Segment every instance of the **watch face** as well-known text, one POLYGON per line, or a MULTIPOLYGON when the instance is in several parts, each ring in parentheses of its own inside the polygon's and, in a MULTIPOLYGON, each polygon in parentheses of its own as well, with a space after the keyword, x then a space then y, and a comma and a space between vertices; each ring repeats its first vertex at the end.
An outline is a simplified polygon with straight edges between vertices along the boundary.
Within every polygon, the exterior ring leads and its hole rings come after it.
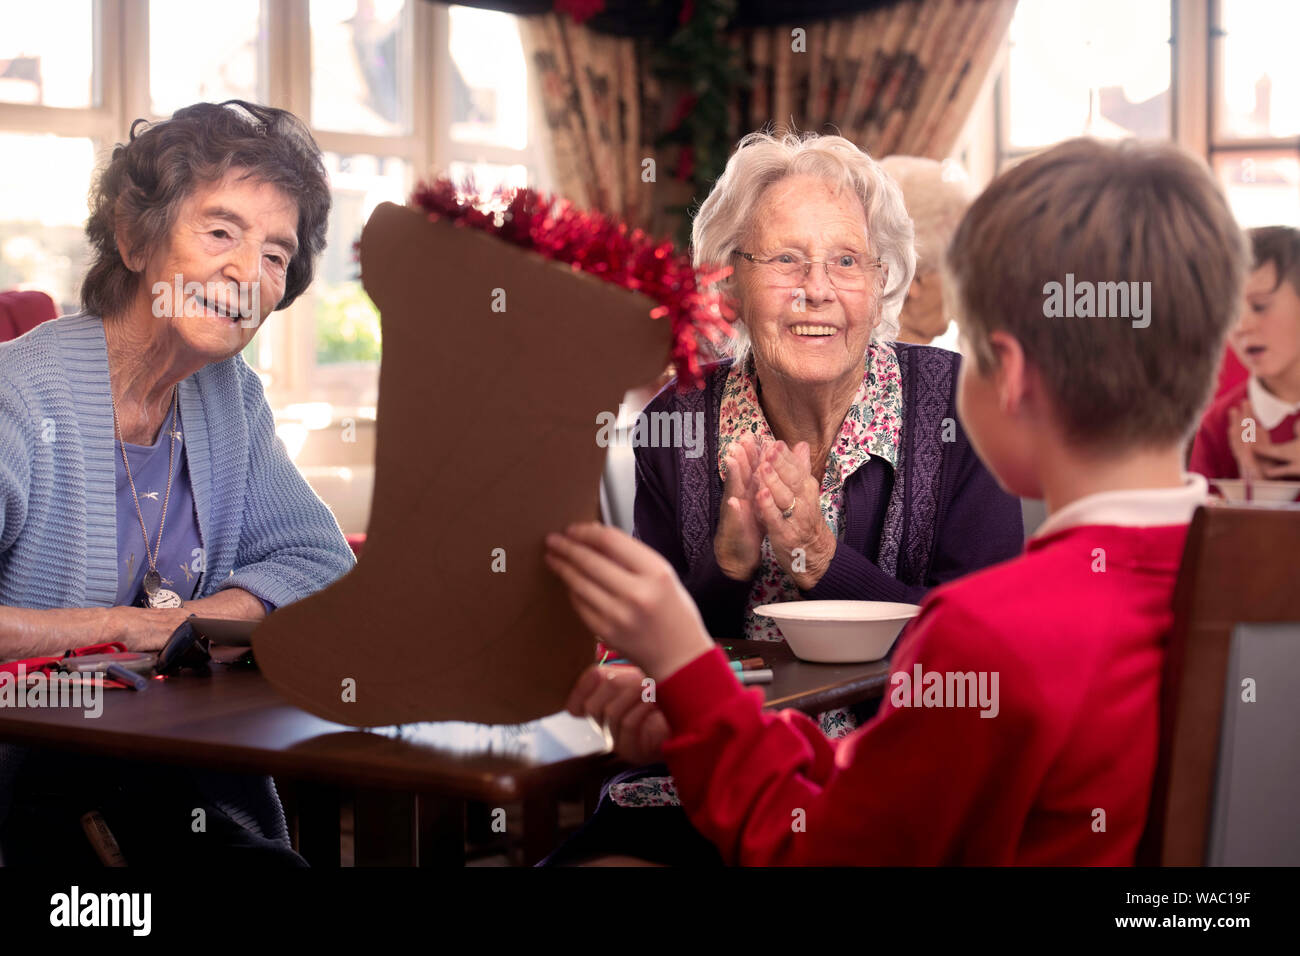
POLYGON ((148 597, 148 605, 153 608, 176 608, 182 606, 182 601, 177 593, 169 589, 164 588, 160 588, 148 597))

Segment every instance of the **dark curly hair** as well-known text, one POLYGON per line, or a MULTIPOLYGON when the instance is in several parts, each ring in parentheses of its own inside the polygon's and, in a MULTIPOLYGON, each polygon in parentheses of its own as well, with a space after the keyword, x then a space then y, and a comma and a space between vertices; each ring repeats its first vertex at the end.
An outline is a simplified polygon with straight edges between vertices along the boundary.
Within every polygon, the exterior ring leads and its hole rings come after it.
POLYGON ((132 259, 149 256, 166 241, 183 202, 196 188, 219 181, 230 169, 246 169, 248 177, 278 187, 297 201, 299 215, 297 233, 299 248, 288 266, 284 296, 275 308, 284 309, 308 288, 313 278, 316 260, 325 246, 331 196, 321 153, 305 124, 287 111, 234 99, 219 104, 201 103, 180 109, 169 119, 150 124, 141 118, 132 124, 129 143, 116 145, 109 160, 97 171, 89 198, 90 214, 85 231, 92 246, 93 261, 82 284, 81 299, 85 311, 102 317, 122 313, 136 293, 139 275, 129 269, 120 255, 117 240, 120 233, 132 259))

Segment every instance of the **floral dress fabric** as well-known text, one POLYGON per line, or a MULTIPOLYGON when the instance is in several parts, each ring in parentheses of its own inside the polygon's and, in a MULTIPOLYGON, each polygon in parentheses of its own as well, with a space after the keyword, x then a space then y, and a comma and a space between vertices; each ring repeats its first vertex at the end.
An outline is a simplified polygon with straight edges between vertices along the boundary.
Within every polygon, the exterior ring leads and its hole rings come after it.
MULTIPOLYGON (((893 347, 886 343, 872 343, 865 356, 863 380, 846 415, 828 457, 819 497, 822 516, 837 539, 843 538, 843 487, 848 478, 875 454, 896 469, 902 424, 902 395, 900 367, 893 347)), ((727 450, 737 440, 750 435, 761 447, 775 440, 760 404, 752 356, 742 367, 738 362, 731 368, 722 393, 719 420, 718 469, 724 481, 727 450)), ((804 599, 797 586, 777 563, 769 539, 764 538, 759 569, 747 601, 744 626, 746 640, 781 641, 782 635, 772 619, 753 613, 756 606, 804 599)), ((619 806, 674 806, 679 804, 672 777, 656 776, 613 785, 608 796, 619 806)), ((819 714, 820 729, 830 738, 844 737, 856 729, 856 722, 848 708, 839 708, 819 714)))

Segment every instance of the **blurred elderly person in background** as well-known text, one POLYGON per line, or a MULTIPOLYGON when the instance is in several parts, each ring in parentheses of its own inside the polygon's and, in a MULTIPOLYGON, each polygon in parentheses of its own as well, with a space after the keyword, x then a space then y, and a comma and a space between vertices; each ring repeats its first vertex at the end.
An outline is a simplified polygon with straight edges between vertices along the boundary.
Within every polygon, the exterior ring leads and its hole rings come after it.
MULTIPOLYGON (((332 514, 306 482, 278 440, 261 381, 240 355, 270 312, 290 304, 309 287, 325 239, 331 198, 320 151, 302 122, 281 110, 235 101, 191 106, 132 135, 97 173, 87 228, 93 259, 82 289, 83 313, 48 322, 0 347, 0 660, 59 654, 69 648, 115 640, 137 651, 157 651, 188 615, 254 620, 320 589, 350 570, 354 559, 332 514)), ((80 832, 79 813, 100 808, 129 862, 302 862, 289 847, 283 812, 270 779, 186 772, 0 746, 0 850, 9 864, 60 857, 96 862, 80 832), (193 834, 190 820, 196 807, 205 808, 206 832, 193 834)))
POLYGON ((885 157, 879 165, 899 185, 907 211, 914 223, 915 235, 916 270, 901 313, 898 341, 919 344, 951 345, 955 350, 955 334, 945 335, 950 323, 952 298, 945 289, 940 267, 945 250, 965 212, 974 197, 965 172, 955 161, 947 160, 941 163, 931 159, 902 155, 885 157))

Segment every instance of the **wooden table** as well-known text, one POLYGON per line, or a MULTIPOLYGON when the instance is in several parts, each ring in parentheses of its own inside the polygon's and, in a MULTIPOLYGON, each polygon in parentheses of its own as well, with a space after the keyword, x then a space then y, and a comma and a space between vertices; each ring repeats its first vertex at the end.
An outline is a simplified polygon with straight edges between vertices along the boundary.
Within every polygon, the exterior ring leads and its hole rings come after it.
MULTIPOLYGON (((297 783, 289 798, 300 817, 300 852, 315 865, 338 865, 339 801, 345 793, 356 793, 356 863, 406 865, 459 864, 464 862, 464 803, 469 799, 495 805, 521 801, 525 808, 524 832, 547 840, 554 832, 554 820, 528 809, 547 806, 557 793, 577 788, 609 756, 609 737, 593 723, 561 714, 519 727, 492 727, 460 723, 426 723, 368 730, 347 727, 317 718, 283 701, 257 671, 216 665, 208 677, 188 673, 152 681, 144 692, 106 691, 100 718, 87 720, 78 709, 0 708, 0 741, 226 771, 267 774, 297 783)), ((763 686, 770 707, 795 707, 811 714, 881 695, 888 676, 888 664, 812 665, 796 660, 784 643, 731 641, 728 647, 762 656, 774 670, 774 683, 763 686)))
POLYGON ((822 712, 883 696, 888 680, 889 666, 888 659, 869 663, 841 664, 809 663, 796 658, 785 641, 777 642, 733 640, 719 642, 733 657, 760 656, 773 670, 773 683, 766 685, 755 685, 765 690, 767 709, 796 709, 813 716, 822 712))

